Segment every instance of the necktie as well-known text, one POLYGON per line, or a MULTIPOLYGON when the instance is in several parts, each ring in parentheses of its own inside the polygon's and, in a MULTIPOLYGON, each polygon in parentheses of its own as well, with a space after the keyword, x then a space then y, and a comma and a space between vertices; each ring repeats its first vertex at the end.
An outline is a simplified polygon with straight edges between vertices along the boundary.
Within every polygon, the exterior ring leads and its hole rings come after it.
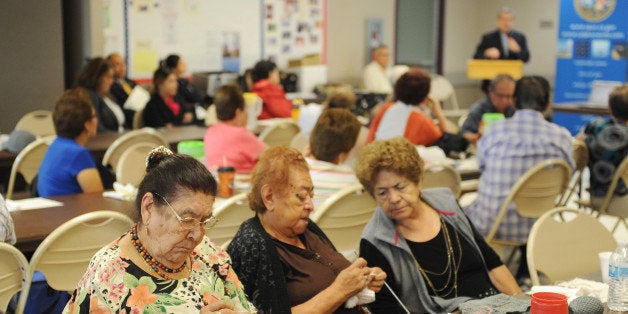
POLYGON ((501 38, 502 40, 502 44, 504 57, 508 57, 509 53, 508 46, 508 40, 509 40, 508 36, 502 33, 500 33, 501 38))
POLYGON ((132 89, 131 87, 125 80, 121 80, 120 83, 123 89, 127 95, 130 95, 131 91, 132 93, 132 89))

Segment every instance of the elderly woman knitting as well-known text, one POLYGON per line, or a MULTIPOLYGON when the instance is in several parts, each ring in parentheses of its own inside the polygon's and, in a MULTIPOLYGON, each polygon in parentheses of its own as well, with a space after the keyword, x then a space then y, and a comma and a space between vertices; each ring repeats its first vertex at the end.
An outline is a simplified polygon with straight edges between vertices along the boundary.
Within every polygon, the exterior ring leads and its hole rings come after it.
POLYGON ((364 313, 362 307, 344 303, 367 288, 376 292, 383 286, 386 275, 381 269, 368 267, 366 261, 360 258, 352 263, 336 250, 324 233, 308 218, 313 209, 313 186, 306 160, 296 149, 280 146, 270 148, 263 153, 252 174, 252 190, 249 195, 250 206, 255 211, 256 216, 244 222, 227 249, 233 260, 234 268, 240 275, 246 291, 254 305, 263 313, 364 313))
POLYGON ((500 292, 512 295, 521 291, 511 273, 502 263, 498 256, 487 244, 461 210, 453 193, 447 188, 422 189, 423 162, 414 145, 404 138, 394 138, 386 141, 378 141, 366 146, 358 162, 356 173, 363 186, 375 199, 379 205, 363 232, 360 247, 360 255, 372 265, 381 267, 388 275, 387 281, 392 290, 386 289, 377 294, 376 300, 370 308, 376 313, 407 313, 396 298, 396 294, 410 313, 438 313, 453 312, 459 304, 469 299, 486 297, 500 292))
POLYGON ((211 214, 217 188, 216 181, 202 163, 189 156, 173 154, 164 147, 152 151, 147 160, 147 172, 139 187, 136 202, 139 218, 131 230, 97 252, 65 309, 66 313, 110 312, 123 313, 227 313, 256 312, 254 306, 248 302, 238 278, 232 269, 230 259, 226 252, 211 242, 205 235, 205 230, 217 221, 211 214))

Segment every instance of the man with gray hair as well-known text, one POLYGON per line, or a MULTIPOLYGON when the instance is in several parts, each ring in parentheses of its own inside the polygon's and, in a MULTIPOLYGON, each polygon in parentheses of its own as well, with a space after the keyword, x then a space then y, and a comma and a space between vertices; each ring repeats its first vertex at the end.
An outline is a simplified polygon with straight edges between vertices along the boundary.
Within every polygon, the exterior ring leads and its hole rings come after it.
POLYGON ((526 62, 529 60, 530 56, 527 46, 526 39, 523 33, 513 30, 515 15, 515 11, 508 7, 503 7, 498 11, 497 18, 497 29, 493 31, 484 34, 480 43, 477 47, 474 57, 476 59, 498 59, 519 60, 526 62))
POLYGON ((389 48, 385 45, 381 45, 373 49, 372 54, 372 60, 366 67, 363 74, 363 88, 368 91, 374 93, 388 94, 392 93, 391 74, 391 70, 388 65, 390 58, 390 53, 389 48))
POLYGON ((476 144, 481 136, 480 124, 485 113, 501 113, 506 117, 510 117, 514 114, 513 101, 513 96, 515 88, 515 81, 509 74, 500 74, 491 80, 488 89, 488 94, 472 105, 466 119, 461 128, 461 133, 471 144, 476 144))
MULTIPOLYGON (((497 29, 493 31, 483 34, 480 44, 477 46, 473 59, 510 60, 520 60, 524 62, 528 62, 530 55, 528 49, 525 35, 523 33, 513 30, 515 15, 514 10, 508 7, 502 7, 498 10, 497 17, 497 29)), ((484 93, 488 92, 487 88, 489 84, 489 80, 483 80, 481 88, 484 93)))

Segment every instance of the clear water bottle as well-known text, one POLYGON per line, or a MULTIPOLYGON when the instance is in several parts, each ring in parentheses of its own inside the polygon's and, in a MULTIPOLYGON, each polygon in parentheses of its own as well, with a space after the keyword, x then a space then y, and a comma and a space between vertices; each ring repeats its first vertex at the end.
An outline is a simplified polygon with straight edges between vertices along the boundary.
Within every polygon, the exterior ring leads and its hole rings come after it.
POLYGON ((609 288, 607 305, 610 310, 617 311, 628 311, 628 242, 620 242, 610 258, 609 265, 609 288))

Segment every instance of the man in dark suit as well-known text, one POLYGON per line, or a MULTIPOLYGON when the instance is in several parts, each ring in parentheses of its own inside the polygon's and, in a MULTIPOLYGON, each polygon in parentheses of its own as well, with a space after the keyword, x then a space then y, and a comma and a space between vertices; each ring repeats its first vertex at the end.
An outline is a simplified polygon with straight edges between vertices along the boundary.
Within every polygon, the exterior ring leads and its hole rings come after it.
MULTIPOLYGON (((110 88, 110 93, 118 105, 122 107, 131 93, 136 84, 133 81, 126 77, 126 64, 124 59, 119 53, 112 53, 107 58, 109 62, 113 65, 114 71, 114 81, 110 88)), ((132 128, 132 124, 134 112, 135 111, 122 108, 125 114, 125 128, 130 129, 132 128)))
MULTIPOLYGON (((497 17, 497 29, 493 31, 484 34, 480 43, 477 47, 474 55, 474 59, 491 59, 514 60, 520 60, 527 63, 530 57, 527 45, 526 39, 524 34, 513 30, 515 15, 515 11, 508 7, 502 7, 499 11, 497 17)), ((489 80, 485 80, 482 85, 482 90, 486 92, 489 80)))
POLYGON ((502 7, 497 16, 497 30, 484 34, 481 42, 477 47, 474 57, 476 59, 497 59, 520 60, 527 62, 530 56, 527 46, 525 35, 512 29, 514 24, 515 12, 510 8, 506 7, 502 7))

